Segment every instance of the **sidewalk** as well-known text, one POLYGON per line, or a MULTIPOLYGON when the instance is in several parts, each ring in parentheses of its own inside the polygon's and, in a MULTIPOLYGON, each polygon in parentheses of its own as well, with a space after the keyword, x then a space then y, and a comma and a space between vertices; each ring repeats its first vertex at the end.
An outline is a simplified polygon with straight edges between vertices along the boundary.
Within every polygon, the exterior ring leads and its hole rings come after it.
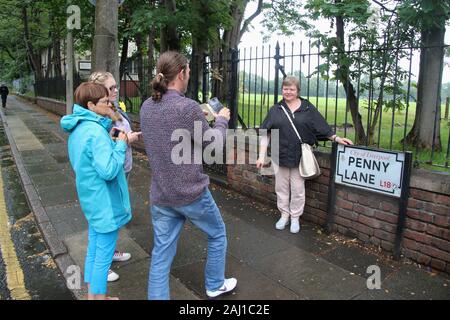
MULTIPOLYGON (((450 299, 450 279, 447 275, 430 273, 406 261, 392 261, 361 246, 349 239, 334 235, 329 236, 315 225, 303 223, 301 233, 293 235, 287 230, 281 231, 275 230, 274 225, 278 217, 276 209, 258 203, 237 193, 212 184, 211 191, 220 209, 227 227, 228 243, 226 275, 238 278, 238 290, 222 299, 239 300, 312 299, 450 299), (369 290, 366 281, 372 274, 366 273, 367 267, 377 265, 381 271, 381 289, 369 290)), ((2 117, 20 175, 30 203, 51 252, 61 271, 67 278, 66 268, 76 263, 83 271, 87 234, 87 225, 77 199, 74 176, 67 155, 66 134, 60 129, 59 118, 15 96, 9 96, 7 108, 2 110, 2 117)), ((148 206, 148 190, 151 177, 145 154, 134 152, 133 170, 130 177, 130 191, 133 213, 132 221, 122 230, 119 238, 118 249, 132 253, 132 259, 123 263, 113 263, 113 269, 121 276, 117 282, 109 283, 109 294, 125 299, 146 299, 148 273, 153 237, 148 206)), ((187 222, 178 243, 178 251, 172 266, 171 281, 172 299, 206 299, 203 278, 207 242, 204 234, 187 222)), ((85 290, 73 290, 77 298, 84 298, 85 290)))

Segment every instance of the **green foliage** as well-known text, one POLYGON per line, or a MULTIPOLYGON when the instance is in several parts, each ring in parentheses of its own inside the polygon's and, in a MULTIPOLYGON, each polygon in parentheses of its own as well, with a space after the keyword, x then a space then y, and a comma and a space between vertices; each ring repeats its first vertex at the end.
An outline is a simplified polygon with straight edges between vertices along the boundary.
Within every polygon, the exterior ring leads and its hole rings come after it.
POLYGON ((446 24, 446 23, 450 18, 450 1, 442 0, 444 1, 430 0, 403 0, 398 8, 398 13, 400 18, 403 22, 419 31, 429 29, 435 27, 439 28, 446 24))

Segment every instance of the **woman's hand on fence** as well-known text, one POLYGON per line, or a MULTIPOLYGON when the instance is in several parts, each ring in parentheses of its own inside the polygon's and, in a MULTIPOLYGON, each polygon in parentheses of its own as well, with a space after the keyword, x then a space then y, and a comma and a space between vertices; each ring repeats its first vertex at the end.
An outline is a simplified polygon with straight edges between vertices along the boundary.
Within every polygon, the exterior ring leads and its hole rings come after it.
POLYGON ((260 169, 264 166, 265 158, 263 157, 259 157, 256 162, 256 166, 259 170, 260 169))

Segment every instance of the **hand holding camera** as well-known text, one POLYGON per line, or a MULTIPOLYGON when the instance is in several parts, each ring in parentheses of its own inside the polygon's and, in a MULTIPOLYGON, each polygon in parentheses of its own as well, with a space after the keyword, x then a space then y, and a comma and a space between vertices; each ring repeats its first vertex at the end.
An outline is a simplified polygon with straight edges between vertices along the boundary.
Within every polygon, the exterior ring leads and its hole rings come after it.
POLYGON ((219 116, 221 116, 227 119, 228 120, 230 120, 230 109, 229 109, 225 107, 223 107, 219 112, 216 117, 219 116))
POLYGON ((126 133, 118 128, 114 127, 111 131, 110 134, 113 140, 121 140, 127 143, 128 145, 128 137, 126 133))

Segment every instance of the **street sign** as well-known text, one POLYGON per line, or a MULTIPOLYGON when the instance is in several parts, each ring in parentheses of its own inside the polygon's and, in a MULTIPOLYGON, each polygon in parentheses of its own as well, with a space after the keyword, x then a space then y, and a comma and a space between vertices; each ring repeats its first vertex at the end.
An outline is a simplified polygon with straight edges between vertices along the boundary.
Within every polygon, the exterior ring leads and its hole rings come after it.
POLYGON ((80 61, 78 62, 79 70, 82 71, 90 71, 91 69, 91 61, 80 61))
MULTIPOLYGON (((125 0, 116 0, 118 1, 118 5, 121 6, 125 0)), ((90 3, 95 6, 96 4, 96 0, 89 0, 90 3)))
POLYGON ((336 168, 335 183, 346 185, 396 197, 401 197, 402 182, 405 165, 405 153, 389 151, 383 151, 344 145, 338 145, 336 160, 336 168))

